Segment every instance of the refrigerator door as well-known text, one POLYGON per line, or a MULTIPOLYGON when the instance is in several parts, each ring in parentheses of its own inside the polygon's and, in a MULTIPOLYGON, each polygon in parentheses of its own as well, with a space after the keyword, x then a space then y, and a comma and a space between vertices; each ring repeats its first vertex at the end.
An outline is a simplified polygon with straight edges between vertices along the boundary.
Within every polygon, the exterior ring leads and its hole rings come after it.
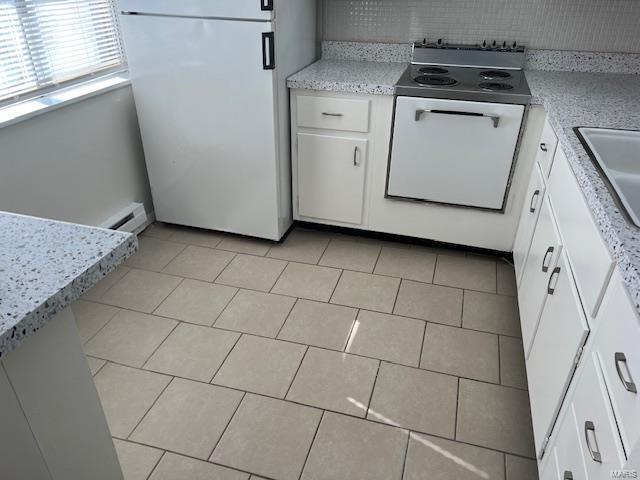
POLYGON ((161 221, 279 240, 278 215, 278 185, 276 155, 275 98, 274 71, 263 68, 264 34, 272 29, 271 23, 140 15, 122 15, 122 24, 155 209, 156 218, 161 221))
POLYGON ((246 19, 270 21, 273 17, 273 0, 119 0, 121 11, 163 15, 216 18, 239 19, 246 19))

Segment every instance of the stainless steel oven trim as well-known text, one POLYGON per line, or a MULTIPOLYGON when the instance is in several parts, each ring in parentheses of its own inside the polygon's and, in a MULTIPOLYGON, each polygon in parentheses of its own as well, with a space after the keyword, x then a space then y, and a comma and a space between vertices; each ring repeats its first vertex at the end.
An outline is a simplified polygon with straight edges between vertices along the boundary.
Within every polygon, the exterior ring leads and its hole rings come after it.
MULTIPOLYGON (((520 152, 524 130, 528 117, 530 105, 525 105, 523 116, 518 135, 518 137, 505 192, 501 209, 494 209, 467 205, 453 204, 444 202, 391 195, 388 193, 394 136, 397 103, 398 95, 394 95, 394 100, 388 156, 387 163, 387 168, 384 199, 421 203, 427 203, 457 208, 471 209, 500 214, 504 214, 506 209, 507 202, 511 188, 520 152)), ((486 103, 494 103, 492 102, 483 102, 486 103)))

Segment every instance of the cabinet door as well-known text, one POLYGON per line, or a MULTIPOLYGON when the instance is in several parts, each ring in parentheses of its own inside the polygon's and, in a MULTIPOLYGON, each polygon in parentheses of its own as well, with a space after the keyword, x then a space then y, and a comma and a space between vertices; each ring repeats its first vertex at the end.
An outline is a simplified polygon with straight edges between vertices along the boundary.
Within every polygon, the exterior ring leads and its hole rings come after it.
POLYGON ((572 405, 568 404, 563 420, 558 427, 553 452, 555 462, 557 470, 557 477, 561 480, 587 480, 582 453, 580 449, 580 441, 579 432, 576 423, 572 405))
POLYGON ((526 261, 518 294, 523 340, 525 355, 528 356, 536 332, 541 311, 547 295, 547 285, 550 277, 557 263, 562 247, 559 234, 556 227, 552 210, 549 201, 545 198, 542 205, 540 215, 535 230, 530 250, 526 261))
POLYGON ((517 283, 520 284, 527 256, 529 252, 534 231, 540 212, 545 191, 545 185, 537 163, 534 163, 530 181, 526 196, 526 201, 523 208, 513 249, 514 263, 517 283))
POLYGON ((565 252, 563 252, 557 267, 553 271, 548 283, 547 296, 527 363, 527 368, 531 408, 536 450, 540 452, 545 438, 549 435, 552 426, 576 367, 578 355, 588 336, 588 327, 578 294, 568 264, 565 252))
POLYGON ((547 118, 545 123, 536 157, 536 161, 539 165, 544 177, 548 177, 553 161, 558 142, 556 135, 547 118))
POLYGON ((298 211, 301 216, 360 225, 363 220, 366 162, 367 164, 367 140, 326 135, 298 133, 298 211))

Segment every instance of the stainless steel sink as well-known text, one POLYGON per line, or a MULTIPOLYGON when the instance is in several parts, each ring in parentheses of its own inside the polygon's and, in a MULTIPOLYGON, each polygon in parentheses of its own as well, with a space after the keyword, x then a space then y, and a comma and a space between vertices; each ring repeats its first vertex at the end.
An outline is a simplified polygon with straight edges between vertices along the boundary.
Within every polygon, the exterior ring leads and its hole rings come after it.
POLYGON ((603 178, 629 218, 636 226, 640 227, 640 131, 580 127, 576 129, 578 135, 594 163, 600 172, 603 178))

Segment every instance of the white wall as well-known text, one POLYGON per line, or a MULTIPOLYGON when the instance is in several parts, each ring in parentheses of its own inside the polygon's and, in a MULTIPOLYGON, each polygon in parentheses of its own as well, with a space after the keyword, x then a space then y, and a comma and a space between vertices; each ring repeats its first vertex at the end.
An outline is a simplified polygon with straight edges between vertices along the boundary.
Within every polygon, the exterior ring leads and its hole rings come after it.
POLYGON ((93 225, 98 225, 132 202, 144 202, 148 213, 153 209, 137 119, 131 88, 127 86, 57 109, 0 129, 0 210, 93 225))

